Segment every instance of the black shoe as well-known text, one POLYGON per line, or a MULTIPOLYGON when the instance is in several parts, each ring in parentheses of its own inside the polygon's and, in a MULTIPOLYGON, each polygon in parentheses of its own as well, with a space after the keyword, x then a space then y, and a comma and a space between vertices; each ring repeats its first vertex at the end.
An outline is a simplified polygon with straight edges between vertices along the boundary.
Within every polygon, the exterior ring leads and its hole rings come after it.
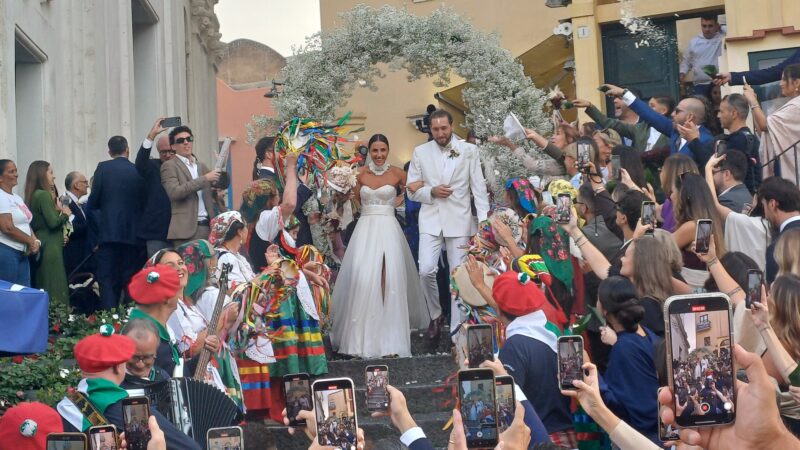
POLYGON ((441 335, 441 331, 444 323, 444 316, 442 315, 435 319, 430 322, 428 329, 426 333, 426 336, 429 341, 438 342, 441 335))

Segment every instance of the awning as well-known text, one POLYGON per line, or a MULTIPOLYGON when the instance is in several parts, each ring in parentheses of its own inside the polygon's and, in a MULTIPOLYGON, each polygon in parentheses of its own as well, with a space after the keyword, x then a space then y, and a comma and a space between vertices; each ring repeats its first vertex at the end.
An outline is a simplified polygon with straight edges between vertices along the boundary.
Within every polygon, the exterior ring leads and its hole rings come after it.
MULTIPOLYGON (((574 71, 563 69, 568 60, 573 59, 573 49, 571 42, 567 42, 563 36, 552 35, 515 59, 523 65, 524 73, 531 78, 535 86, 546 91, 556 86, 570 99, 575 98, 576 89, 575 88, 574 71)), ((462 92, 470 83, 464 83, 437 93, 436 97, 442 108, 448 110, 454 115, 455 123, 460 124, 464 122, 464 117, 468 109, 463 100, 462 92)), ((575 121, 578 113, 574 110, 567 110, 562 113, 565 119, 569 121, 575 121)), ((460 135, 466 136, 466 130, 456 125, 456 132, 460 135)))

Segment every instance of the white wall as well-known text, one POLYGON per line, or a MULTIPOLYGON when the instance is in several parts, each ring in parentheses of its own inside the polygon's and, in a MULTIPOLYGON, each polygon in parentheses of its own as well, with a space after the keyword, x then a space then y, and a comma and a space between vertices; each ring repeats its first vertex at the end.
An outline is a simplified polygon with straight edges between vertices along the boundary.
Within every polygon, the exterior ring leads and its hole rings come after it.
POLYGON ((110 136, 119 134, 128 138, 133 156, 157 116, 180 115, 196 134, 195 152, 208 163, 217 144, 216 98, 215 79, 216 20, 213 16, 213 6, 217 0, 0 0, 0 158, 15 159, 20 170, 20 189, 29 163, 37 158, 52 162, 60 189, 68 171, 79 170, 91 176, 98 162, 107 159, 106 142, 110 136), (46 60, 39 65, 25 65, 15 69, 15 29, 46 55, 46 60), (155 12, 158 21, 149 28, 133 28, 131 2, 143 2, 155 12), (41 100, 24 94, 38 90, 41 100), (187 72, 191 78, 187 92, 187 72), (24 98, 17 98, 16 92, 23 93, 24 98), (189 33, 183 26, 189 24, 189 33))

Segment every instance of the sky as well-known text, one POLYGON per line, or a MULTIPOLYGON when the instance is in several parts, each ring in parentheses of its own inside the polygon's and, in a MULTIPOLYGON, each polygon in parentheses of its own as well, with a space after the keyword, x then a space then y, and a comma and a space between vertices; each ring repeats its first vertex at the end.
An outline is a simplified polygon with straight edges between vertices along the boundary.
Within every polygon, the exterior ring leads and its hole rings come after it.
POLYGON ((220 30, 223 42, 230 42, 236 39, 245 38, 260 42, 269 46, 284 56, 292 56, 291 47, 303 44, 306 36, 312 35, 320 30, 320 23, 319 0, 220 0, 215 9, 220 25, 220 30))

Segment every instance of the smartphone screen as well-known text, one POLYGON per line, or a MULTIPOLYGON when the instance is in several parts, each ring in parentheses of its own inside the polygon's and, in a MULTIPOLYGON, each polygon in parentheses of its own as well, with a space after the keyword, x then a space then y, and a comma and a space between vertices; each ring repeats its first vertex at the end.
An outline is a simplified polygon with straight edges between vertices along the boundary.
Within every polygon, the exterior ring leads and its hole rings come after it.
POLYGON ((612 155, 611 157, 612 171, 612 177, 615 181, 620 179, 621 159, 619 155, 612 155))
POLYGON ((310 377, 307 373, 287 374, 283 379, 284 394, 286 403, 287 417, 289 420, 289 426, 296 427, 306 425, 306 419, 296 419, 298 413, 302 410, 312 411, 312 407, 310 377))
POLYGON ((670 378, 677 408, 682 412, 675 418, 678 427, 707 426, 731 423, 735 421, 735 393, 733 388, 735 379, 731 350, 731 325, 730 302, 723 294, 715 293, 669 297, 666 303, 667 319, 669 323, 667 330, 667 348, 670 364, 670 378))
POLYGON ((478 368, 483 361, 493 361, 493 331, 491 325, 482 324, 478 325, 470 325, 467 329, 467 339, 469 368, 478 368))
POLYGON ((357 439, 356 434, 358 429, 356 414, 355 394, 352 380, 348 378, 318 380, 312 384, 312 388, 314 399, 314 406, 317 423, 317 438, 320 445, 334 446, 339 449, 356 450, 357 439))
POLYGON ((145 397, 130 397, 123 400, 122 406, 123 410, 123 418, 125 438, 129 448, 145 448, 150 439, 150 433, 148 423, 150 414, 149 409, 149 400, 145 397))
POLYGON ((116 427, 112 425, 107 426, 97 426, 89 428, 88 432, 89 437, 90 450, 118 450, 116 427))
POLYGON ((377 365, 366 367, 366 395, 367 407, 369 411, 384 411, 389 409, 389 394, 386 387, 388 384, 388 367, 384 365, 377 365))
POLYGON ((658 414, 659 439, 663 442, 678 441, 680 440, 679 432, 674 425, 665 425, 662 420, 660 414, 658 414))
POLYGON ((244 450, 243 439, 243 433, 241 427, 223 427, 221 428, 212 428, 207 431, 207 450, 244 450))
POLYGON ((495 381, 493 372, 489 369, 467 369, 458 372, 458 382, 461 414, 468 448, 475 448, 496 447, 498 438, 497 423, 495 419, 496 412, 495 381))
POLYGON ((697 220, 695 242, 695 251, 702 254, 707 253, 709 249, 712 230, 712 221, 707 219, 697 220))
POLYGON ((170 117, 166 118, 161 121, 161 127, 164 128, 168 128, 177 127, 181 125, 181 119, 178 115, 174 117, 170 117))
POLYGON ((656 207, 655 202, 649 201, 643 201, 641 208, 641 220, 644 225, 655 225, 655 211, 656 207))
POLYGON ((747 309, 751 309, 753 302, 761 302, 761 291, 763 283, 763 271, 750 269, 747 273, 747 283, 748 283, 745 301, 745 305, 747 309))
POLYGON ((46 450, 87 450, 87 438, 85 434, 81 433, 51 433, 47 435, 46 444, 46 450))
POLYGON ((556 217, 558 223, 569 223, 571 215, 571 209, 572 203, 570 194, 559 194, 557 198, 556 211, 556 217))
POLYGON ((590 144, 584 143, 579 143, 577 146, 577 156, 578 156, 577 160, 578 168, 581 169, 587 167, 590 161, 590 144))
POLYGON ((512 376, 499 376, 495 378, 495 393, 497 408, 497 413, 498 433, 502 433, 509 428, 513 421, 516 408, 514 389, 514 381, 512 376))
POLYGON ((715 154, 718 156, 726 152, 727 148, 727 141, 723 140, 718 140, 716 143, 715 154))
POLYGON ((574 385, 572 384, 573 380, 583 380, 583 340, 581 336, 562 336, 558 338, 558 345, 559 381, 561 389, 575 389, 574 385))

